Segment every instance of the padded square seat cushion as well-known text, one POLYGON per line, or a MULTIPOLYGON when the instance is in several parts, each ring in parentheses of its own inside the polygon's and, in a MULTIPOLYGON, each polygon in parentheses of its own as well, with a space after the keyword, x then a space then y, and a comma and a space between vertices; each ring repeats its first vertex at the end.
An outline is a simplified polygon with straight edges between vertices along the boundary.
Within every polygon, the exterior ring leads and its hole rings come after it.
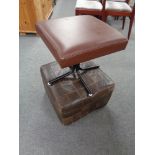
POLYGON ((36 25, 36 29, 38 33, 41 37, 61 67, 62 68, 68 67, 83 62, 102 56, 115 52, 125 49, 126 46, 128 41, 123 35, 116 30, 105 23, 94 17, 92 16, 85 15, 81 16, 78 16, 68 17, 41 22, 36 25))
POLYGON ((125 2, 118 2, 110 1, 106 1, 106 5, 105 9, 108 10, 117 11, 121 11, 132 12, 132 10, 130 6, 125 2))
POLYGON ((101 3, 99 1, 95 1, 95 0, 94 1, 88 0, 77 0, 75 8, 78 9, 85 9, 96 10, 100 10, 101 11, 103 7, 101 3))

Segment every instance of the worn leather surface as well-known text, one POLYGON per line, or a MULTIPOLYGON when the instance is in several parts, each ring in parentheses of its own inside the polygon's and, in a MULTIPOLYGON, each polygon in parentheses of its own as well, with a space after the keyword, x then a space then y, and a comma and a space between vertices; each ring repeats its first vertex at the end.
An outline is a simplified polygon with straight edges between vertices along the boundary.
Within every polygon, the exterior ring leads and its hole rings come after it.
POLYGON ((125 49, 126 46, 128 41, 122 34, 115 29, 98 19, 92 16, 85 15, 83 16, 78 16, 68 17, 41 22, 36 24, 36 30, 43 40, 62 68, 70 66, 96 58, 125 49))
MULTIPOLYGON (((41 73, 44 86, 50 100, 56 111, 58 115, 58 116, 63 123, 64 124, 68 124, 84 116, 90 112, 107 104, 110 98, 114 88, 114 82, 100 69, 90 70, 85 73, 81 74, 86 83, 89 88, 93 93, 94 94, 92 97, 88 97, 86 93, 86 92, 78 79, 75 79, 73 75, 71 75, 54 84, 53 86, 48 86, 48 81, 56 77, 61 75, 69 70, 69 68, 61 69, 59 65, 55 62, 54 62, 41 66, 41 73)), ((89 61, 81 64, 81 67, 84 68, 90 67, 96 65, 94 63, 89 61)))

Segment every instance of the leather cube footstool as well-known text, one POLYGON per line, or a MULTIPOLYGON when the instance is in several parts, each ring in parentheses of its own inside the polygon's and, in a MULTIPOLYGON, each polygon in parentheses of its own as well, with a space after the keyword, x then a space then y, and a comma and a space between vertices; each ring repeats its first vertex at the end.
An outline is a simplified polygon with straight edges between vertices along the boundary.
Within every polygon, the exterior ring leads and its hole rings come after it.
MULTIPOLYGON (((106 75, 101 69, 90 70, 90 71, 83 74, 83 78, 87 83, 88 87, 91 89, 94 94, 92 97, 87 97, 86 93, 79 80, 78 79, 74 79, 72 75, 68 76, 68 78, 65 78, 60 81, 59 81, 54 85, 52 87, 48 86, 48 81, 53 78, 54 78, 68 71, 67 67, 65 70, 60 68, 60 66, 55 62, 53 62, 48 64, 41 66, 40 70, 44 87, 49 98, 51 103, 52 103, 57 114, 62 123, 66 125, 71 123, 77 120, 86 115, 90 112, 94 110, 102 107, 106 105, 108 102, 112 94, 114 87, 114 83, 111 78, 106 75)), ((95 65, 94 63, 89 61, 81 64, 82 68, 90 67, 95 65)))
POLYGON ((86 16, 78 16, 68 17, 46 21, 41 22, 36 24, 36 28, 37 32, 43 40, 55 58, 57 62, 50 64, 45 65, 41 67, 41 72, 45 88, 51 101, 55 108, 57 112, 59 117, 64 124, 68 124, 72 122, 81 117, 87 113, 98 107, 107 103, 111 95, 114 86, 114 82, 110 83, 106 81, 111 81, 95 64, 91 62, 86 62, 92 59, 110 54, 125 49, 128 41, 123 35, 116 30, 105 23, 92 16, 84 15, 86 16), (110 85, 110 89, 108 89, 110 85))

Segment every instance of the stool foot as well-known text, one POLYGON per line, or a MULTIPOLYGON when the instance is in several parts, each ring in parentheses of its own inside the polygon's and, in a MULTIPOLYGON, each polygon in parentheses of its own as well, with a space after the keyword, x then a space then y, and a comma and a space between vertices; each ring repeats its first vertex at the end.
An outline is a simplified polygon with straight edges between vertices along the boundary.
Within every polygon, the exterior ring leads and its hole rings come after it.
POLYGON ((83 79, 80 73, 79 72, 78 70, 77 73, 77 74, 82 85, 85 89, 87 93, 88 96, 92 96, 93 95, 92 92, 87 85, 83 79))

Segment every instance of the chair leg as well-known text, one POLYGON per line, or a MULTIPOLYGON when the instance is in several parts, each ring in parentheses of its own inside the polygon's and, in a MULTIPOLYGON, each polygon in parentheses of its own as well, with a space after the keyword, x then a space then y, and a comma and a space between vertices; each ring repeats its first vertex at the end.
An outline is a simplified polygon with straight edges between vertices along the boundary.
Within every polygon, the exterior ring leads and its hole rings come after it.
POLYGON ((106 22, 107 22, 107 15, 105 13, 103 21, 106 22))
POLYGON ((75 15, 78 16, 79 15, 79 11, 77 10, 75 10, 75 15))
POLYGON ((106 22, 106 13, 104 11, 101 15, 101 20, 105 22, 106 22))
POLYGON ((134 19, 135 18, 131 18, 130 21, 128 34, 128 40, 130 38, 132 27, 134 19))
POLYGON ((122 29, 124 29, 126 17, 124 15, 123 20, 122 29))

